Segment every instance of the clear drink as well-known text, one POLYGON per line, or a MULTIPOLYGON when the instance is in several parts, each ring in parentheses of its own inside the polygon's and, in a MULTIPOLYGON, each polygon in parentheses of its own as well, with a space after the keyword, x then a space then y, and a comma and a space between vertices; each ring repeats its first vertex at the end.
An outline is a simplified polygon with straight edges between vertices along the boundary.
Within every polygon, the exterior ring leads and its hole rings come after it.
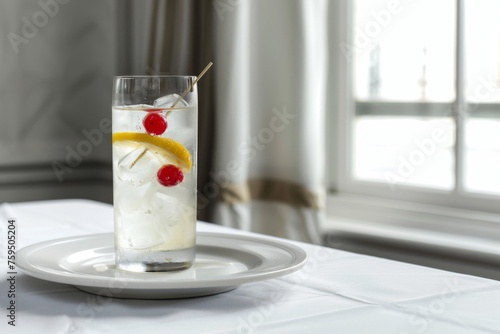
POLYGON ((164 271, 186 269, 194 262, 196 235, 196 176, 197 120, 196 91, 194 87, 182 100, 180 96, 185 89, 189 89, 190 77, 116 77, 115 82, 112 114, 113 120, 113 179, 115 226, 115 255, 117 268, 132 271, 164 271), (141 88, 143 92, 137 93, 137 87, 141 88), (139 101, 147 103, 134 104, 139 101))

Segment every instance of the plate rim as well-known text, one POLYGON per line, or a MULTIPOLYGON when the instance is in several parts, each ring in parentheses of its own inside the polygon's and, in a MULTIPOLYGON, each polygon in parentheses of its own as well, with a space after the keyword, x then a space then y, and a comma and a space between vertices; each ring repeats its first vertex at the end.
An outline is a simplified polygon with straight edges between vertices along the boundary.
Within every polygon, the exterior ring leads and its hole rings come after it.
MULTIPOLYGON (((79 235, 43 241, 24 247, 16 252, 17 258, 16 265, 25 275, 48 281, 76 286, 110 289, 116 288, 105 285, 111 282, 121 282, 126 283, 121 290, 169 290, 198 289, 233 286, 276 278, 298 271, 304 266, 308 259, 308 254, 300 247, 289 242, 275 239, 269 236, 252 235, 197 231, 197 237, 207 237, 227 239, 238 239, 244 241, 263 244, 286 251, 292 256, 291 263, 285 267, 248 275, 242 275, 241 272, 230 276, 199 279, 175 280, 169 282, 156 280, 140 280, 133 278, 98 276, 85 276, 66 271, 47 272, 50 268, 40 269, 29 263, 27 257, 34 251, 54 244, 82 239, 112 237, 113 233, 103 233, 79 235)), ((242 273, 247 273, 251 271, 246 270, 242 273)))

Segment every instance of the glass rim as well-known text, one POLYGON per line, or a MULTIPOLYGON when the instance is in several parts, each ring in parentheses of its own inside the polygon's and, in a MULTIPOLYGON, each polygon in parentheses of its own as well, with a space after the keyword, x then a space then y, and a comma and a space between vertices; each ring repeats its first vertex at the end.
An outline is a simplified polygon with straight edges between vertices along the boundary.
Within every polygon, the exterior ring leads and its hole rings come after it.
POLYGON ((185 75, 125 75, 121 76, 114 76, 113 78, 114 80, 119 79, 131 79, 150 78, 190 78, 195 79, 196 77, 197 76, 185 75))

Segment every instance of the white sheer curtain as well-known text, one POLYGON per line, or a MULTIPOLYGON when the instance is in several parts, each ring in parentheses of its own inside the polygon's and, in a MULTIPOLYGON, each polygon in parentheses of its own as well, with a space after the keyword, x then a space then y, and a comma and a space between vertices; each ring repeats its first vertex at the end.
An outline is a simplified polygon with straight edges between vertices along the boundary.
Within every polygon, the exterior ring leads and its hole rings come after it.
MULTIPOLYGON (((215 207, 213 222, 227 226, 309 242, 320 243, 319 222, 321 218, 325 188, 325 141, 324 130, 326 99, 327 67, 327 0, 239 0, 231 6, 218 6, 214 3, 215 50, 216 96, 215 162, 212 176, 219 186, 218 200, 215 207)), ((205 195, 210 196, 209 188, 205 186, 205 195)))

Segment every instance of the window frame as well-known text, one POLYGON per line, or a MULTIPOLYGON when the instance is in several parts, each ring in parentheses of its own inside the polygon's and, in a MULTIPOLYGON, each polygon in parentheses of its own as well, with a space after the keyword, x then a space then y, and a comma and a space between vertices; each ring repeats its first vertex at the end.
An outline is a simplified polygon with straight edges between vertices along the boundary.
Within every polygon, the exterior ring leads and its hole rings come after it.
MULTIPOLYGON (((330 3, 329 38, 331 65, 329 71, 329 88, 330 94, 328 103, 330 112, 327 117, 327 131, 329 135, 327 147, 327 163, 329 196, 327 206, 340 197, 347 198, 356 198, 357 203, 364 198, 369 202, 374 197, 387 200, 387 208, 401 201, 414 204, 415 211, 421 212, 423 206, 441 207, 445 210, 465 210, 481 213, 500 214, 500 206, 496 204, 500 199, 498 195, 465 191, 463 185, 464 161, 464 117, 466 113, 464 101, 464 46, 464 0, 457 0, 456 23, 456 79, 455 83, 456 95, 454 103, 428 103, 429 116, 442 111, 448 105, 451 109, 451 114, 455 121, 456 127, 454 152, 455 156, 455 188, 450 191, 399 184, 392 191, 386 183, 366 180, 356 180, 352 177, 353 149, 354 130, 352 125, 356 112, 356 103, 390 106, 389 113, 401 114, 397 109, 398 104, 404 104, 409 107, 405 112, 417 112, 422 103, 378 102, 355 101, 352 82, 353 64, 345 55, 339 46, 352 40, 353 24, 352 1, 342 0, 330 3)), ((479 104, 472 116, 490 116, 492 104, 479 104)), ((491 220, 500 223, 496 216, 491 220)))

